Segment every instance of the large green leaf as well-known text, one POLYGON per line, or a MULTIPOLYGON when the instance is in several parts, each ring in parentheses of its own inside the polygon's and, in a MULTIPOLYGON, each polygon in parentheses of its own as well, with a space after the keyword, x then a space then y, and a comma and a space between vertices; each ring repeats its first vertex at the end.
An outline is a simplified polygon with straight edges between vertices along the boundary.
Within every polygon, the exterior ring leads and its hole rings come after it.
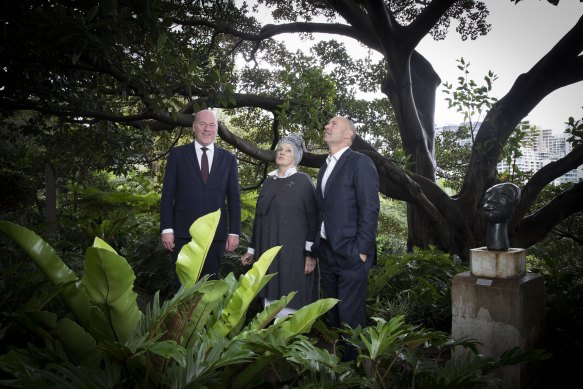
POLYGON ((28 329, 36 335, 41 337, 47 342, 53 342, 58 339, 67 353, 67 357, 73 362, 77 364, 83 364, 94 365, 101 359, 103 355, 96 347, 96 343, 95 338, 91 335, 76 322, 68 318, 58 319, 57 314, 52 312, 35 310, 37 311, 25 311, 23 316, 26 320, 24 323, 28 329))
POLYGON ((64 317, 63 319, 59 320, 55 333, 56 335, 63 345, 71 361, 77 364, 96 365, 102 358, 104 354, 96 347, 96 342, 93 337, 74 321, 64 317))
MULTIPOLYGON (((80 286, 84 288, 90 300, 100 308, 104 315, 107 325, 113 335, 113 340, 123 343, 127 340, 135 329, 137 324, 142 316, 137 304, 137 295, 133 290, 133 283, 135 276, 130 266, 124 258, 107 249, 95 247, 91 247, 87 249, 85 264, 84 275, 80 286)), ((104 246, 97 237, 98 246, 104 246)))
POLYGON ((193 310, 188 323, 184 331, 185 347, 190 347, 195 339, 194 335, 200 332, 206 324, 211 313, 215 308, 228 290, 228 284, 222 280, 212 280, 207 282, 199 289, 198 293, 202 294, 200 301, 193 310))
POLYGON ((275 324, 282 323, 277 335, 279 339, 286 339, 298 334, 310 331, 312 325, 316 319, 324 314, 337 304, 339 300, 332 298, 328 298, 324 299, 321 299, 301 308, 291 316, 276 319, 275 324))
POLYGON ((219 320, 214 324, 213 329, 223 336, 227 336, 231 330, 237 326, 244 317, 248 307, 263 285, 262 281, 270 265, 281 248, 281 246, 276 246, 264 252, 259 259, 247 273, 241 278, 239 286, 233 294, 230 299, 227 306, 222 311, 219 320))
POLYGON ((293 298, 297 292, 293 291, 287 295, 275 301, 271 304, 267 306, 264 310, 258 313, 255 318, 246 328, 246 330, 259 330, 265 328, 276 316, 293 298))
POLYGON ((0 230, 15 241, 32 259, 40 269, 54 285, 69 284, 60 291, 62 298, 77 320, 86 329, 89 322, 90 303, 87 295, 74 284, 78 279, 77 275, 67 267, 65 263, 59 258, 52 247, 35 233, 24 227, 5 221, 0 221, 0 230))
POLYGON ((189 230, 192 240, 182 247, 176 262, 176 269, 178 277, 182 285, 188 285, 192 286, 199 278, 204 261, 214 238, 215 232, 220 219, 220 208, 218 210, 201 217, 192 224, 189 230))
POLYGON ((100 248, 107 250, 116 254, 118 253, 106 242, 100 238, 96 236, 94 240, 93 247, 100 248))

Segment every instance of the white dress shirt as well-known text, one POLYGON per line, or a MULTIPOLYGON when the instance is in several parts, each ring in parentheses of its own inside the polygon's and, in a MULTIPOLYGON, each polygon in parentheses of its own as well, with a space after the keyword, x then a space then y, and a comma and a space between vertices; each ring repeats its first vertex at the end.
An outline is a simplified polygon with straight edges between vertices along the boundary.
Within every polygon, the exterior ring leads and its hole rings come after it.
MULTIPOLYGON (((347 146, 338 151, 334 154, 327 157, 327 167, 322 178, 321 187, 323 197, 325 192, 325 188, 327 181, 331 174, 338 161, 345 151, 350 148, 347 146)), ((321 226, 320 234, 321 238, 327 239, 325 231, 324 220, 321 226)))
POLYGON ((200 168, 201 165, 201 161, 203 153, 204 152, 200 149, 205 146, 208 150, 206 152, 208 160, 209 170, 209 175, 212 169, 212 165, 214 154, 214 143, 211 144, 207 146, 200 145, 195 139, 194 144, 194 145, 198 162, 200 168))
MULTIPOLYGON (((203 152, 200 148, 204 147, 208 148, 206 152, 208 161, 209 169, 209 175, 212 168, 212 164, 214 155, 214 143, 207 146, 202 145, 195 140, 194 143, 195 152, 198 160, 199 168, 201 165, 201 161, 203 152)), ((168 228, 161 231, 162 234, 170 233, 174 233, 174 230, 172 228, 168 228)), ((228 234, 231 235, 237 236, 239 235, 233 234, 228 234)))

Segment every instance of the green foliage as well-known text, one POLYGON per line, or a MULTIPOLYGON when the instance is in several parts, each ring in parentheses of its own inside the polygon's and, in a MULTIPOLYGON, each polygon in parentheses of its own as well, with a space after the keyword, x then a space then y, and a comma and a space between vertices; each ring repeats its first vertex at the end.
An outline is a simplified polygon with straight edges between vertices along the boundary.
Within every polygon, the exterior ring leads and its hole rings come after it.
POLYGON ((192 238, 191 241, 184 245, 178 255, 176 263, 176 271, 182 285, 186 286, 193 285, 199 279, 202 268, 209 249, 212 243, 214 236, 214 232, 218 225, 220 218, 220 209, 196 220, 188 230, 192 238))
POLYGON ((321 69, 308 66, 302 66, 287 63, 280 76, 282 82, 279 87, 284 100, 277 111, 276 116, 282 127, 288 132, 306 132, 310 135, 305 138, 309 142, 313 133, 305 130, 319 127, 329 119, 336 111, 335 100, 336 95, 335 85, 330 76, 325 75, 321 69), (301 102, 298 106, 297 102, 301 102))
POLYGON ((381 253, 401 253, 406 251, 407 232, 406 203, 400 201, 389 199, 381 195, 380 198, 380 208, 377 231, 377 251, 381 253))
POLYGON ((90 308, 89 300, 86 294, 75 285, 78 279, 77 275, 73 273, 57 255, 52 247, 33 232, 25 228, 9 222, 0 221, 0 231, 11 238, 23 249, 24 249, 38 267, 54 285, 64 285, 61 295, 66 304, 78 321, 83 326, 88 326, 89 322, 90 308))
POLYGON ((350 341, 361 348, 362 353, 358 357, 358 363, 368 367, 367 378, 361 387, 382 388, 467 388, 484 387, 490 383, 496 382, 495 378, 485 375, 497 367, 507 366, 526 361, 534 361, 549 358, 541 351, 527 353, 521 352, 517 349, 510 350, 497 358, 489 358, 479 354, 476 342, 471 340, 452 340, 446 333, 422 328, 406 324, 403 316, 396 316, 388 321, 381 318, 374 318, 376 325, 346 331, 351 334, 350 341))
POLYGON ((470 159, 472 144, 468 140, 470 136, 469 126, 461 125, 455 130, 451 131, 445 130, 439 133, 435 140, 436 158, 438 162, 438 176, 442 178, 441 182, 443 186, 456 192, 461 190, 466 171, 467 164, 470 159))
POLYGON ((464 74, 458 78, 458 87, 453 91, 453 84, 445 83, 443 93, 450 96, 445 99, 448 103, 448 108, 455 108, 459 113, 463 114, 463 121, 468 123, 470 137, 473 145, 475 138, 475 133, 483 114, 490 109, 497 99, 489 95, 492 89, 492 84, 498 77, 491 71, 484 77, 485 85, 480 86, 473 80, 469 78, 469 70, 470 62, 466 63, 463 58, 459 58, 457 67, 464 74))
POLYGON ((467 165, 470 159, 472 145, 474 144, 476 134, 483 118, 488 110, 496 103, 497 99, 491 96, 492 86, 498 77, 490 70, 484 77, 484 84, 478 85, 470 76, 470 62, 466 63, 464 58, 457 59, 458 68, 462 74, 458 79, 458 85, 455 89, 451 83, 445 82, 442 92, 448 97, 444 98, 448 103, 448 108, 453 108, 463 115, 463 123, 456 131, 443 131, 436 139, 436 160, 439 167, 438 174, 445 179, 444 185, 459 192, 462 186, 467 165))
POLYGON ((240 286, 231 297, 229 303, 221 313, 221 319, 216 322, 213 329, 223 336, 227 336, 232 329, 241 326, 244 315, 252 301, 255 297, 263 285, 262 281, 271 263, 281 248, 281 246, 277 246, 264 252, 259 260, 253 264, 252 268, 240 279, 240 286))
MULTIPOLYGON (((24 249, 59 289, 69 308, 80 320, 61 318, 51 312, 30 309, 25 313, 30 328, 44 340, 44 347, 34 346, 0 355, 0 367, 13 378, 2 383, 16 387, 51 386, 77 387, 92 377, 97 385, 108 383, 103 387, 159 385, 163 387, 203 386, 219 382, 231 387, 243 387, 262 380, 262 366, 276 362, 286 371, 302 370, 297 361, 287 358, 288 346, 294 343, 299 335, 310 331, 313 322, 337 303, 334 299, 320 300, 297 311, 294 315, 276 320, 275 324, 267 326, 265 313, 260 313, 255 324, 240 332, 248 305, 270 278, 265 273, 280 247, 265 252, 251 270, 237 281, 231 273, 225 280, 195 280, 208 244, 201 236, 212 238, 220 216, 219 211, 197 220, 189 230, 196 243, 196 250, 184 248, 181 252, 182 260, 179 266, 184 268, 183 287, 170 299, 161 304, 157 293, 144 314, 139 310, 133 288, 134 275, 129 265, 110 245, 98 238, 88 250, 83 278, 80 283, 47 243, 31 231, 7 222, 0 222, 0 231, 10 236, 24 249), (277 338, 277 355, 266 353, 264 348, 277 338), (239 367, 248 366, 244 375, 237 374, 239 367)), ((266 315, 275 315, 286 304, 274 305, 266 315)))
POLYGON ((574 117, 569 117, 568 122, 564 123, 569 127, 564 132, 570 135, 567 139, 571 144, 575 147, 583 145, 583 118, 575 121, 574 117))
MULTIPOLYGON (((583 351, 583 289, 583 259, 580 254, 583 248, 583 216, 579 213, 571 216, 555 227, 544 240, 529 248, 527 259, 527 270, 543 275, 545 282, 545 291, 547 311, 546 317, 548 341, 545 347, 561 358, 556 361, 556 368, 568 372, 572 360, 583 351)), ((544 189, 540 197, 542 203, 547 202, 559 193, 572 186, 571 183, 558 186, 551 186, 544 189)))
POLYGON ((400 254, 381 254, 378 259, 378 265, 369 271, 368 302, 368 309, 371 316, 377 316, 387 318, 404 315, 410 323, 423 323, 433 328, 441 328, 448 331, 451 320, 451 307, 450 296, 451 280, 454 275, 465 270, 463 266, 457 264, 451 256, 435 249, 423 250, 416 248, 411 252, 400 254))
POLYGON ((11 213, 18 222, 27 222, 26 218, 31 212, 31 205, 35 204, 38 191, 42 190, 43 186, 42 174, 44 169, 44 164, 42 140, 37 136, 31 133, 29 126, 24 125, 27 115, 23 114, 18 117, 11 117, 4 120, 0 115, 0 196, 1 200, 0 209, 1 214, 11 213))

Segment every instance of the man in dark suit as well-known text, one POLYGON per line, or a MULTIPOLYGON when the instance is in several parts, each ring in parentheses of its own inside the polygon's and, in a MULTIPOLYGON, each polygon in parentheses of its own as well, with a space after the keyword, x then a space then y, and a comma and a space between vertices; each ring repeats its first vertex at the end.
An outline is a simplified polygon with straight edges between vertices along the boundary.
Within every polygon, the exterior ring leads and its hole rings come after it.
POLYGON ((337 297, 341 302, 328 313, 329 324, 336 327, 347 324, 353 327, 366 325, 365 301, 368 282, 368 272, 376 254, 376 233, 379 208, 379 181, 376 169, 372 161, 368 156, 351 150, 350 147, 356 134, 355 126, 349 119, 339 116, 331 119, 324 128, 323 139, 329 149, 329 156, 319 172, 316 190, 320 216, 320 230, 315 240, 316 251, 320 260, 321 278, 323 297, 337 297))
POLYGON ((218 123, 215 113, 209 110, 202 110, 196 114, 193 124, 194 143, 177 147, 171 150, 167 161, 162 192, 160 212, 160 224, 162 244, 168 250, 172 252, 172 257, 175 262, 181 247, 191 240, 189 228, 196 219, 220 208, 221 218, 200 275, 211 274, 217 275, 224 250, 233 251, 239 246, 240 218, 240 197, 236 156, 226 150, 219 147, 214 144, 218 129, 218 123))

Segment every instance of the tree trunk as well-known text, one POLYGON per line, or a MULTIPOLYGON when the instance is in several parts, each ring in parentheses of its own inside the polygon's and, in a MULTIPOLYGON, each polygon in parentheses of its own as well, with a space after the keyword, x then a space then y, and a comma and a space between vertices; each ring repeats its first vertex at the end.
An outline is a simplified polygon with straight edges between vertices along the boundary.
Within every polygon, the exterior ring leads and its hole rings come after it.
POLYGON ((45 203, 46 229, 47 233, 52 234, 56 234, 57 230, 57 207, 56 200, 57 196, 56 189, 56 175, 54 167, 50 161, 45 164, 45 203))

